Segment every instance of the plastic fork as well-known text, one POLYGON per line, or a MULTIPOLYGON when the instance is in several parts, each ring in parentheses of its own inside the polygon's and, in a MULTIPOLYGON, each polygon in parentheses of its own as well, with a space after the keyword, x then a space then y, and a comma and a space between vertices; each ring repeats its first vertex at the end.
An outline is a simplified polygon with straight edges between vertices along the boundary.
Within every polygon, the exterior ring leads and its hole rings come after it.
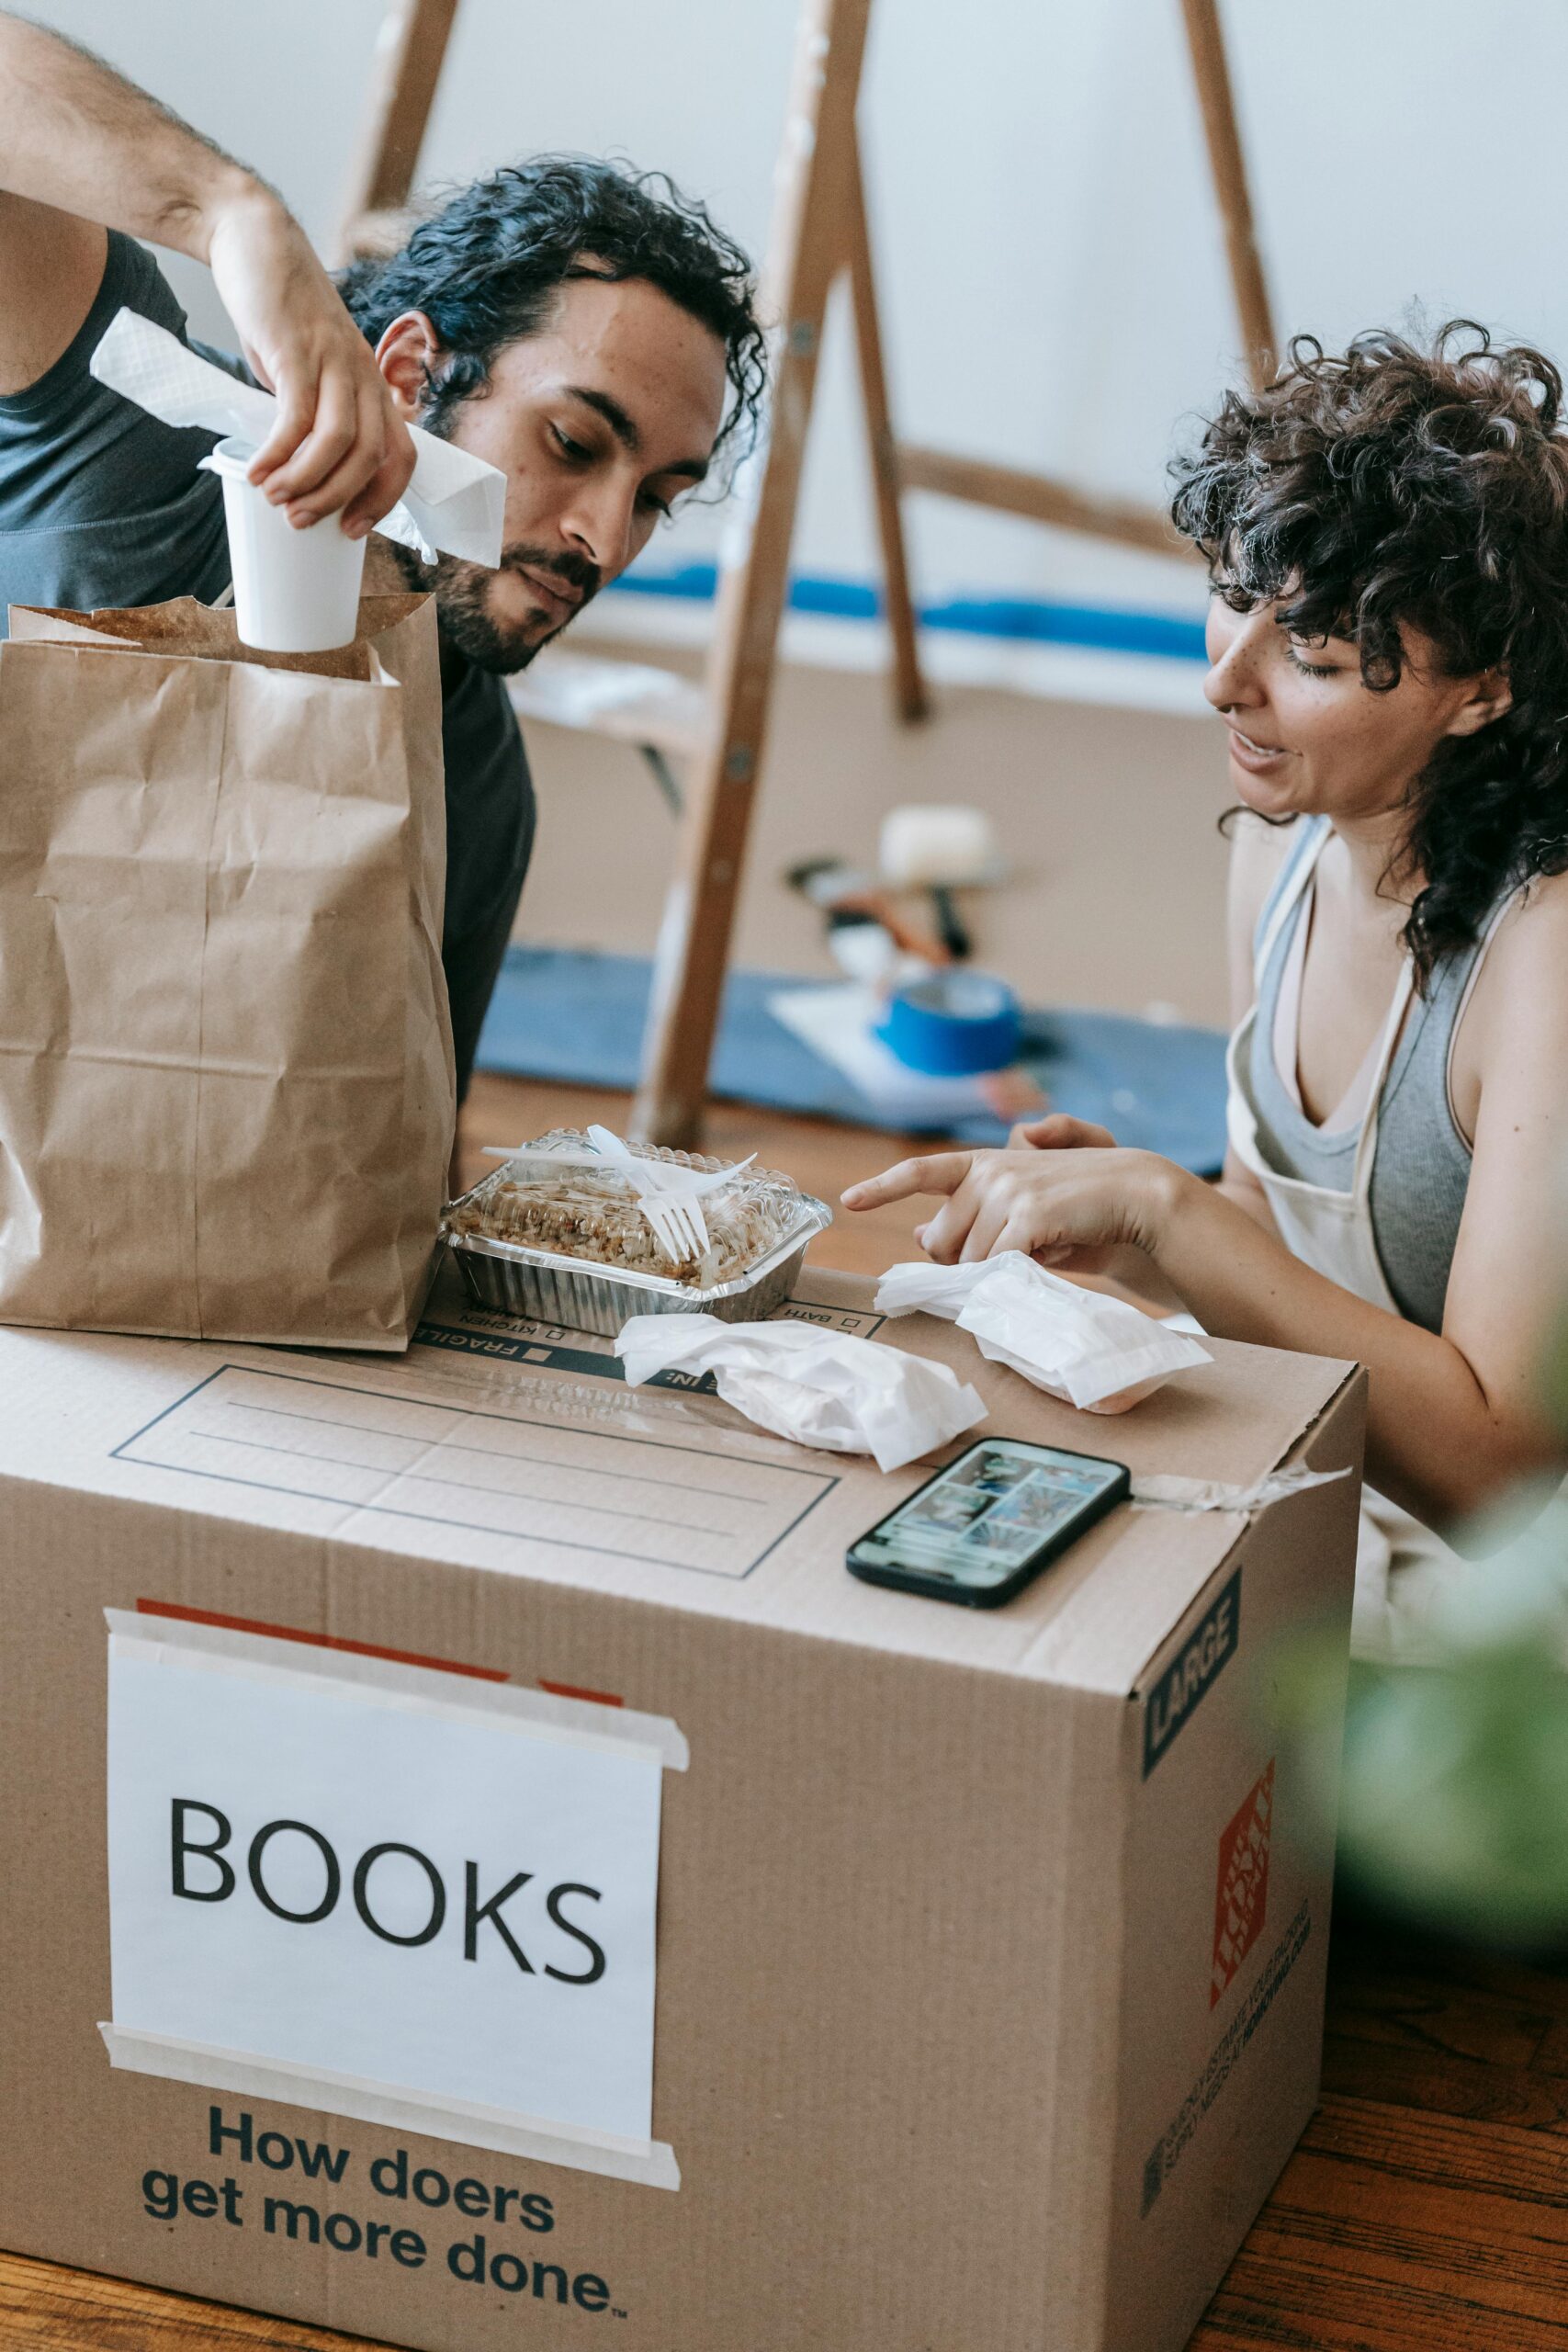
POLYGON ((707 1173, 660 1159, 638 1159, 636 1164, 649 1173, 658 1192, 678 1199, 687 1204, 692 1219, 701 1234, 701 1247, 705 1251, 710 1244, 700 1197, 731 1183, 756 1159, 753 1153, 745 1160, 707 1173))
MULTIPOLYGON (((595 1147, 624 1168, 642 1198, 660 1198, 680 1207, 678 1224, 690 1247, 681 1254, 703 1255, 711 1244, 700 1202, 701 1196, 732 1182, 756 1159, 753 1153, 743 1161, 706 1173, 656 1156, 644 1157, 632 1153, 625 1143, 607 1129, 592 1125, 586 1131, 595 1147)), ((655 1216, 649 1213, 649 1222, 659 1230, 655 1216)))
POLYGON ((484 1156, 509 1160, 531 1160, 550 1168, 603 1166, 607 1159, 619 1168, 638 1195, 639 1204, 651 1201, 658 1205, 644 1210, 647 1220, 673 1263, 705 1253, 711 1244, 698 1196, 727 1185, 753 1163, 756 1155, 708 1173, 660 1159, 637 1155, 612 1130, 590 1127, 591 1150, 533 1152, 527 1145, 480 1148, 484 1156))
POLYGON ((656 1170, 660 1164, 634 1155, 623 1140, 603 1126, 592 1125, 585 1131, 597 1152, 617 1167, 638 1195, 641 1211, 667 1257, 675 1264, 703 1255, 708 1246, 708 1237, 700 1208, 687 1195, 665 1189, 656 1170))
POLYGON ((729 1184, 753 1164, 757 1154, 752 1153, 740 1162, 727 1164, 708 1172, 658 1154, 637 1155, 607 1130, 598 1130, 609 1136, 611 1145, 634 1159, 637 1166, 649 1174, 658 1190, 694 1199, 729 1184))
POLYGON ((710 1245, 702 1208, 689 1196, 661 1191, 656 1187, 641 1196, 641 1206, 668 1256, 676 1263, 703 1257, 710 1245))

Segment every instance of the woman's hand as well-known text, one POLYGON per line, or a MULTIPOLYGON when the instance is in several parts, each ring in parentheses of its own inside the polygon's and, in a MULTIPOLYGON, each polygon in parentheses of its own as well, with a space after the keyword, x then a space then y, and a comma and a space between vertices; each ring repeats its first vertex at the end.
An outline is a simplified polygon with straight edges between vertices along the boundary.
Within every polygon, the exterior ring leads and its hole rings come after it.
POLYGON ((1064 1114, 1050 1114, 1015 1125, 1010 1134, 1008 1149, 1115 1148, 1115 1139, 1109 1130, 1094 1123, 1079 1120, 1064 1114))
MULTIPOLYGON (((1156 1154, 1116 1148, 1102 1129, 1089 1129, 1091 1144, 1052 1143, 1031 1149, 958 1151, 907 1159, 845 1192, 842 1204, 853 1212, 922 1194, 946 1195, 944 1205, 915 1236, 930 1257, 939 1263, 973 1262, 1007 1250, 1019 1250, 1055 1269, 1079 1274, 1096 1272, 1111 1252, 1132 1246, 1157 1262, 1162 1238, 1183 1193, 1197 1181, 1156 1154)), ((1035 1124, 1055 1129, 1082 1124, 1055 1118, 1035 1124)))
MULTIPOLYGON (((1051 1113, 1015 1124, 1010 1134, 1008 1150, 1054 1150, 1116 1148, 1116 1139, 1106 1127, 1063 1114, 1051 1113)), ((1072 1272, 1079 1277, 1117 1277, 1137 1283, 1135 1269, 1129 1264, 1126 1250, 1106 1247, 1076 1250, 1069 1261, 1056 1260, 1050 1261, 1060 1270, 1069 1265, 1072 1272)))

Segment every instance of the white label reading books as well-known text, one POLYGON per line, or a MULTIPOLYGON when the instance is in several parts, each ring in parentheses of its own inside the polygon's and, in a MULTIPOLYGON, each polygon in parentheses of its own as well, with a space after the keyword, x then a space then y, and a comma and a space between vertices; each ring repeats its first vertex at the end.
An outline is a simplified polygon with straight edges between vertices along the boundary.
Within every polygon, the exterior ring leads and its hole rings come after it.
POLYGON ((116 2064, 669 2186, 679 2183, 672 2155, 651 2141, 660 1816, 663 1769, 685 1764, 684 1742, 665 1719, 231 1630, 109 1611, 108 1815, 114 2017, 104 2036, 116 2064))

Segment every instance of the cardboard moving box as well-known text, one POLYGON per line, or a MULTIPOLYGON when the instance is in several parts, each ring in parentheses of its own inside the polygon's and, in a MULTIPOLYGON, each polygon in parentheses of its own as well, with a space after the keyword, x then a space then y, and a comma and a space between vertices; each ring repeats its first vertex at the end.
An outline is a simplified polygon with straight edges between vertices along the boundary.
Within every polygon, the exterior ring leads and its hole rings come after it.
MULTIPOLYGON (((411 1354, 397 1363, 191 1343, 0 1330, 0 1495, 5 1601, 2 2243, 12 2248, 441 2352, 605 2342, 649 2352, 1176 2352, 1310 2114, 1317 2086, 1332 1857, 1319 1814, 1269 1726, 1269 1659, 1281 1640, 1322 1618, 1348 1634, 1358 1476, 1247 1511, 1121 1507, 1010 1608, 978 1612, 869 1588, 844 1573, 844 1548, 924 1476, 789 1447, 677 1380, 632 1393, 601 1341, 473 1311, 444 1279, 411 1354)), ((1089 1419, 979 1358, 964 1334, 919 1317, 887 1328, 887 1341, 954 1363, 988 1397, 993 1432, 1115 1453, 1134 1470, 1247 1486, 1284 1464, 1359 1472, 1365 1382, 1351 1366, 1230 1345, 1124 1419, 1089 1419)), ((867 1287, 808 1271, 793 1311, 875 1332, 867 1287)))

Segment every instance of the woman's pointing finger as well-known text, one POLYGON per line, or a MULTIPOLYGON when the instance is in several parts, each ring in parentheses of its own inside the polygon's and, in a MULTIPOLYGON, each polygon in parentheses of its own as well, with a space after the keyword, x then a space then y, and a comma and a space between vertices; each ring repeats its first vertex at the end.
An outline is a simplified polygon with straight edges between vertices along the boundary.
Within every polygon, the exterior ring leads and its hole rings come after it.
POLYGON ((951 1194, 958 1190, 970 1171, 974 1155, 967 1150, 906 1159, 877 1175, 848 1187, 840 1197, 845 1208, 861 1211, 924 1193, 951 1194))

